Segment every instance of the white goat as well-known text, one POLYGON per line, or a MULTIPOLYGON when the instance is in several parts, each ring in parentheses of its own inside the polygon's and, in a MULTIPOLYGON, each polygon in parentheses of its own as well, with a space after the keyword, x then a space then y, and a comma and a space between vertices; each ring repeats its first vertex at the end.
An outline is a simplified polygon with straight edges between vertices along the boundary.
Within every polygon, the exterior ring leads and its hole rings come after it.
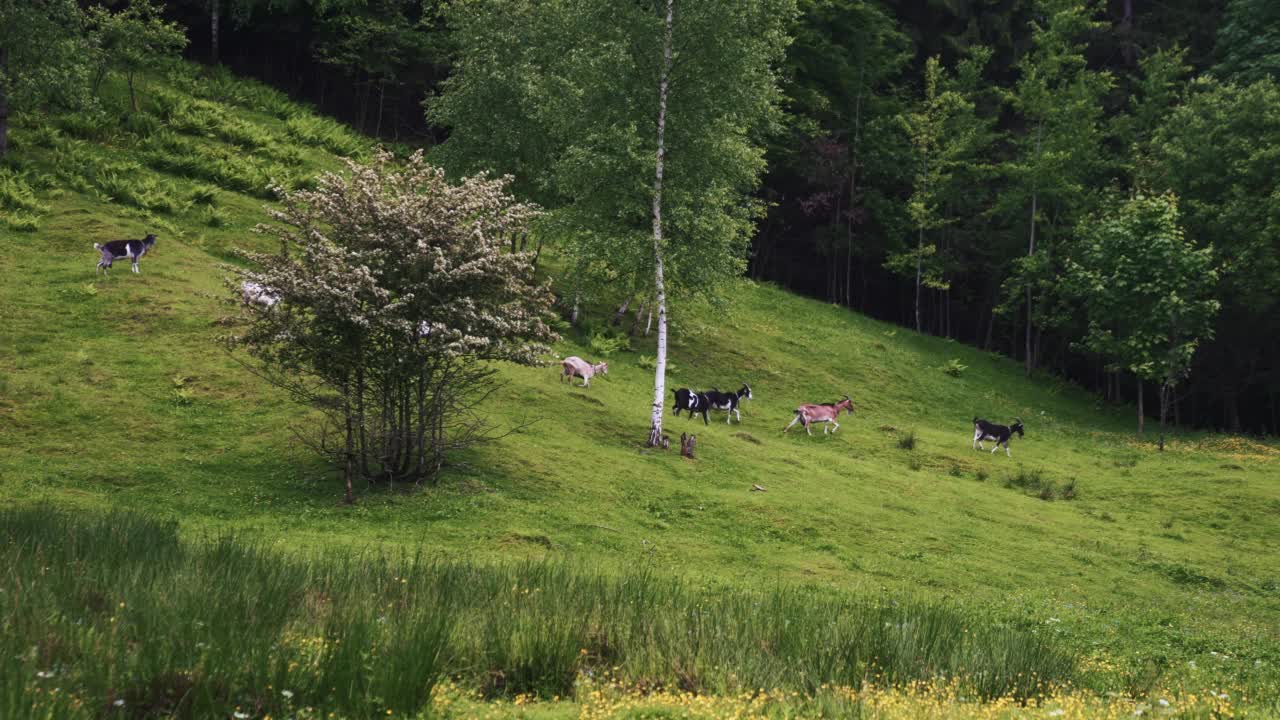
POLYGON ((571 384, 573 376, 582 377, 584 381, 582 387, 588 387, 590 378, 597 374, 607 374, 608 369, 607 362, 592 364, 576 356, 569 356, 562 361, 562 374, 560 378, 562 383, 567 376, 571 384))

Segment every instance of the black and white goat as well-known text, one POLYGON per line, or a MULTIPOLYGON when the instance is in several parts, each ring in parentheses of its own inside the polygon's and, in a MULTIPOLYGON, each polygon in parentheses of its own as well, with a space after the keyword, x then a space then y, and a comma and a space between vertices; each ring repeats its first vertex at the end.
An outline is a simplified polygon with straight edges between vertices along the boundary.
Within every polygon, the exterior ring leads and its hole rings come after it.
POLYGON ((102 244, 94 243, 94 249, 100 252, 100 259, 97 266, 105 275, 115 259, 130 259, 133 273, 140 273, 138 262, 156 243, 157 239, 154 234, 148 234, 143 240, 120 240, 112 241, 102 244))
POLYGON ((710 409, 727 412, 726 423, 731 424, 731 419, 735 417, 741 423, 739 406, 742 399, 752 400, 752 390, 745 382, 741 389, 735 393, 721 393, 716 388, 703 394, 710 405, 710 409))
POLYGON ((1006 451, 1007 456, 1012 457, 1009 448, 1009 442, 1015 431, 1020 437, 1024 437, 1024 428, 1020 418, 1015 418, 1011 426, 1000 425, 975 417, 973 420, 974 428, 973 449, 985 449, 982 442, 988 440, 996 442, 992 451, 993 455, 1003 445, 1006 451))
POLYGON ((708 414, 711 407, 710 402, 705 393, 695 392, 687 388, 682 388, 675 391, 674 415, 678 417, 681 410, 686 410, 690 419, 700 413, 704 418, 704 424, 709 424, 708 414))

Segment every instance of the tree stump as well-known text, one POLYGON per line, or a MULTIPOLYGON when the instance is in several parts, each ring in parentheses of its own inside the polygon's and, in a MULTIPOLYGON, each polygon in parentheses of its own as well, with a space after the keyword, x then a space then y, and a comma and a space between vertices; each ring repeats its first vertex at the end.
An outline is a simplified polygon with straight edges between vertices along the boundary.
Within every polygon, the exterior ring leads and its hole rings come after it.
POLYGON ((693 435, 682 433, 681 438, 681 455, 694 460, 694 451, 696 440, 696 435, 693 435))

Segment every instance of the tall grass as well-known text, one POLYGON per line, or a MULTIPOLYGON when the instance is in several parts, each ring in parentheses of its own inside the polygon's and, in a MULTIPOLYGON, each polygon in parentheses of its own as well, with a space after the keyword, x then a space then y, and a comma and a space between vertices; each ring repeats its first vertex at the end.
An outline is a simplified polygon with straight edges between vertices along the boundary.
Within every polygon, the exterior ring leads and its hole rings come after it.
POLYGON ((48 508, 0 511, 0 614, 9 619, 0 640, 0 696, 9 697, 6 718, 128 716, 224 717, 237 707, 275 714, 303 704, 358 716, 428 712, 432 686, 445 675, 491 696, 525 694, 570 696, 581 673, 620 668, 613 674, 642 687, 725 693, 766 686, 812 692, 823 683, 857 686, 868 679, 885 685, 952 676, 980 697, 1035 695, 1046 684, 1072 680, 1075 662, 1038 635, 992 623, 959 607, 904 600, 862 599, 799 588, 713 592, 641 569, 615 578, 559 564, 532 562, 487 566, 414 555, 337 554, 310 562, 271 553, 251 542, 226 535, 195 544, 180 542, 175 524, 125 513, 86 517, 48 508))

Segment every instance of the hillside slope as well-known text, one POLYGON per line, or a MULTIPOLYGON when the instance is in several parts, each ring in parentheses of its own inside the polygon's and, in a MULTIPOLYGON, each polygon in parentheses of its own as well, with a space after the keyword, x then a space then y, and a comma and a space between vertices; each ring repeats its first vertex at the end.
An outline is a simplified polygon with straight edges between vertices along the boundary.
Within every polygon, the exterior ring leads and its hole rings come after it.
MULTIPOLYGON (((249 230, 264 217, 268 180, 296 184, 340 164, 333 153, 362 149, 363 142, 261 86, 187 70, 150 82, 145 114, 119 128, 109 119, 80 115, 21 125, 14 132, 15 158, 3 173, 0 276, 0 491, 12 501, 83 508, 129 507, 181 520, 189 534, 238 528, 291 551, 390 544, 479 559, 518 556, 563 558, 609 569, 645 562, 683 576, 736 584, 800 582, 870 593, 907 593, 991 607, 992 616, 1043 625, 1099 662, 1120 662, 1131 681, 1162 672, 1195 688, 1220 682, 1275 689, 1280 643, 1280 448, 1241 438, 1179 434, 1163 454, 1132 436, 1130 408, 1103 408, 1096 398, 1051 378, 1027 379, 1006 359, 874 321, 763 285, 740 281, 722 305, 677 302, 671 311, 674 368, 667 385, 754 389, 739 425, 668 418, 669 433, 696 432, 698 459, 643 449, 653 375, 639 365, 651 339, 608 358, 612 371, 585 389, 557 383, 557 368, 506 368, 490 414, 495 427, 516 433, 455 460, 439 486, 419 492, 368 491, 355 507, 342 506, 334 474, 295 442, 291 427, 308 415, 239 366, 216 342, 221 318, 237 310, 225 300, 220 263, 261 240, 249 230), (798 403, 832 401, 848 392, 858 408, 834 436, 780 433, 798 403), (135 276, 118 263, 110 278, 95 277, 92 243, 150 233, 161 239, 135 276), (1012 442, 1013 458, 970 450, 972 416, 1025 419, 1028 434, 1012 442), (968 367, 957 378, 941 370, 952 358, 968 367)), ((564 339, 556 353, 593 357, 586 330, 564 339)))

